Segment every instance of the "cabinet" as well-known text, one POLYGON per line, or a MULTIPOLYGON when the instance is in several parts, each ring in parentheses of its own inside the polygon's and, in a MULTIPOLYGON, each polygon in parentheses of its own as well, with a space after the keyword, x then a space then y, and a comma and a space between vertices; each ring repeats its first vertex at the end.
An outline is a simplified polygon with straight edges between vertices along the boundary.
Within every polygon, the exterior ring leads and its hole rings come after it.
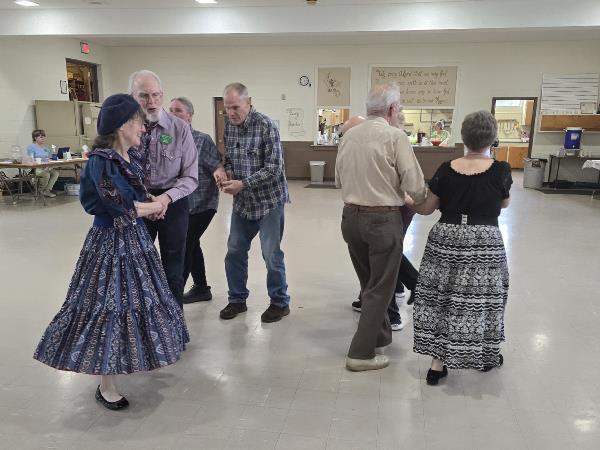
POLYGON ((600 131, 600 114, 590 114, 588 115, 543 115, 541 119, 540 131, 552 131, 561 132, 568 127, 580 127, 587 131, 600 131))
POLYGON ((504 161, 509 163, 513 169, 524 169, 524 163, 523 159, 528 157, 528 146, 518 146, 504 146, 498 147, 495 151, 495 159, 498 161, 504 161))

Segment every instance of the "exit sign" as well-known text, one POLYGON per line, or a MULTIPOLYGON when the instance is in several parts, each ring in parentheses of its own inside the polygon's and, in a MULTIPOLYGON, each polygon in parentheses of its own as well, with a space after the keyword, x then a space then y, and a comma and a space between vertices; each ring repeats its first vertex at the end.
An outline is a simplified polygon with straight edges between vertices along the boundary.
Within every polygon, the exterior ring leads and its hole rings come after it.
POLYGON ((85 54, 89 54, 90 52, 90 47, 89 43, 85 42, 81 41, 83 42, 80 42, 81 53, 85 54))

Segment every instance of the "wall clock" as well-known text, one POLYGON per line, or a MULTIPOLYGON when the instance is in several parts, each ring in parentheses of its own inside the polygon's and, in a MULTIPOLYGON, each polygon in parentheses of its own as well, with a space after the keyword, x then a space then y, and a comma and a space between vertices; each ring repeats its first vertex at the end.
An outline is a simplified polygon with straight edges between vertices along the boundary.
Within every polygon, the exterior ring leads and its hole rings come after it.
POLYGON ((308 76, 307 75, 303 75, 299 77, 299 84, 302 86, 310 86, 310 81, 308 76))

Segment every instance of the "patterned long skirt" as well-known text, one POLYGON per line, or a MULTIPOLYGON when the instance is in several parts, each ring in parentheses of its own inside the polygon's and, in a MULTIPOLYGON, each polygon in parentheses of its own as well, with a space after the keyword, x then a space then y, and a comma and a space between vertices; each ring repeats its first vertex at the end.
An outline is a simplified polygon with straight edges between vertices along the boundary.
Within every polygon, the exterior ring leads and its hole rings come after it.
POLYGON ((166 366, 179 360, 189 338, 182 311, 169 289, 159 256, 142 221, 136 223, 112 228, 92 227, 88 233, 71 281, 65 302, 44 333, 34 354, 34 358, 56 369, 96 375, 126 374, 141 371, 146 371, 166 366))
POLYGON ((438 223, 430 231, 415 292, 414 313, 414 351, 441 359, 450 369, 481 369, 485 366, 497 366, 499 362, 500 345, 504 338, 504 314, 508 293, 509 279, 506 255, 502 236, 498 227, 479 225, 458 225, 438 223))

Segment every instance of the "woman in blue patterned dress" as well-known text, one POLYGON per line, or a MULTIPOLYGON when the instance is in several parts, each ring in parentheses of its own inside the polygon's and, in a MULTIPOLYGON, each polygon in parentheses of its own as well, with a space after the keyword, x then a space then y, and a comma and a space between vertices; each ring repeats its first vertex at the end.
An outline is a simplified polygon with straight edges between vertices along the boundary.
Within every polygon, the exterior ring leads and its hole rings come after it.
POLYGON ((504 313, 508 295, 509 277, 505 248, 498 224, 500 212, 509 205, 512 180, 510 164, 492 159, 489 150, 497 135, 497 124, 493 115, 485 110, 467 115, 462 125, 461 134, 466 150, 465 156, 442 164, 430 181, 427 201, 414 209, 421 214, 430 214, 438 208, 442 216, 429 233, 415 293, 414 312, 414 352, 432 356, 432 364, 426 378, 427 384, 434 385, 448 374, 448 369, 473 369, 488 371, 503 364, 500 345, 504 340, 504 313))
POLYGON ((34 358, 56 369, 100 376, 100 383, 96 391, 96 399, 106 407, 115 410, 128 406, 128 400, 120 394, 116 386, 116 375, 156 369, 174 363, 179 359, 189 339, 182 311, 171 293, 157 252, 145 228, 142 217, 160 218, 164 213, 161 204, 153 201, 143 185, 143 172, 130 160, 129 149, 139 146, 144 129, 142 113, 137 102, 129 95, 117 94, 106 98, 98 117, 98 135, 81 178, 80 200, 87 213, 94 215, 94 223, 87 235, 63 306, 47 328, 34 354, 34 358))

